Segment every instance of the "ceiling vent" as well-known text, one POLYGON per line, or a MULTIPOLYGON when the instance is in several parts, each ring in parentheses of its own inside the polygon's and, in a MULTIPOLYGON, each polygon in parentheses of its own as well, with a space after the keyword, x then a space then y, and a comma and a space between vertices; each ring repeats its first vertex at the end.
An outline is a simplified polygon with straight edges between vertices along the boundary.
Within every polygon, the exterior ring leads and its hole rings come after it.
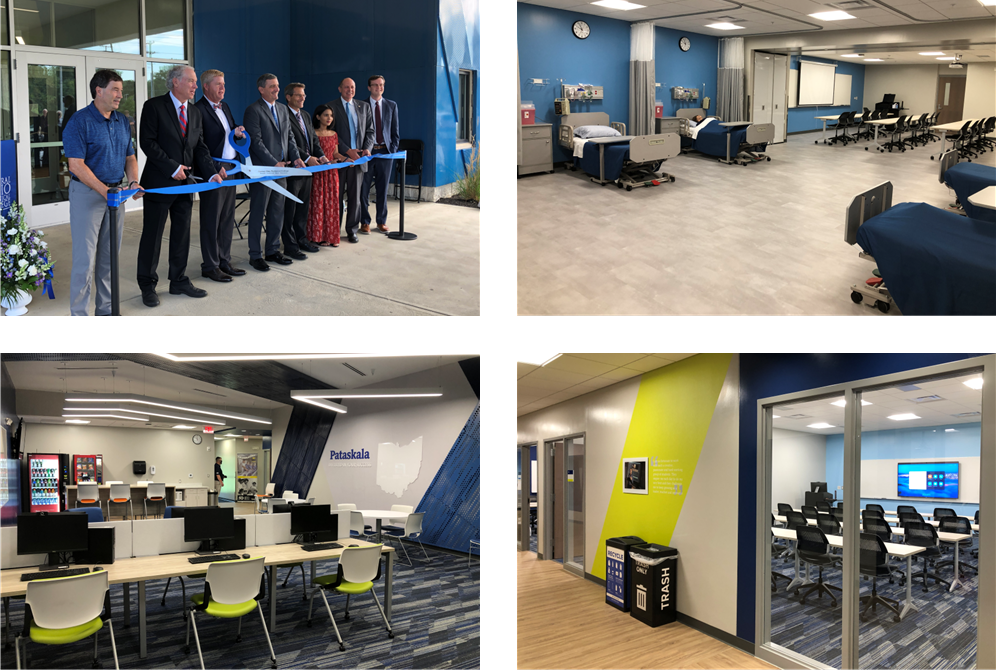
POLYGON ((720 16, 715 18, 711 20, 718 22, 735 23, 746 23, 749 19, 741 18, 737 18, 730 16, 720 16))
POLYGON ((365 373, 358 369, 348 363, 343 362, 342 365, 352 371, 358 375, 363 377, 367 376, 365 373))
POLYGON ((908 392, 920 390, 922 389, 918 386, 913 384, 909 384, 903 385, 893 387, 903 392, 908 392))
POLYGON ((916 403, 927 403, 939 401, 945 399, 937 395, 928 395, 908 400, 911 402, 916 403))
POLYGON ((789 415, 783 418, 796 419, 808 419, 813 417, 811 415, 801 414, 797 413, 799 414, 789 415))
POLYGON ((959 413, 950 415, 957 418, 965 418, 969 417, 978 416, 981 414, 978 410, 974 412, 969 412, 959 413))
POLYGON ((826 3, 828 7, 849 12, 875 8, 875 5, 867 0, 843 0, 840 2, 830 3, 826 3))

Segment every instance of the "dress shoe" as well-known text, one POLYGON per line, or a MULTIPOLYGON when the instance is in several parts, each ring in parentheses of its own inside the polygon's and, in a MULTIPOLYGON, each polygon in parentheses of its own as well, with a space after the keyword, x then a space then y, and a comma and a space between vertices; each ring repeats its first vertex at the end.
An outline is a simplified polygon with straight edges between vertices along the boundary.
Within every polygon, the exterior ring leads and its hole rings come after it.
POLYGON ((265 256, 265 261, 275 263, 282 265, 289 265, 293 263, 291 259, 286 257, 279 252, 275 254, 265 256))
POLYGON ((378 223, 377 228, 378 231, 383 233, 387 233, 389 230, 387 226, 383 224, 379 224, 378 223))
POLYGON ((218 282, 232 282, 232 277, 226 273, 223 272, 219 269, 213 269, 209 271, 202 271, 202 276, 218 282))
POLYGON ((157 307, 161 303, 155 290, 150 288, 151 289, 142 289, 142 299, 144 304, 149 307, 157 307))
POLYGON ((221 265, 220 270, 226 274, 232 276, 241 276, 246 274, 245 270, 239 268, 235 268, 229 265, 221 265))
POLYGON ((369 224, 361 224, 359 232, 361 233, 359 234, 365 234, 365 235, 370 233, 370 229, 369 224))
POLYGON ((259 271, 268 271, 270 268, 268 264, 262 259, 253 259, 249 262, 251 266, 259 271))
POLYGON ((286 255, 296 260, 302 261, 308 258, 306 254, 299 250, 300 251, 289 251, 286 255))
POLYGON ((353 243, 358 243, 359 241, 358 237, 355 235, 351 234, 347 236, 347 238, 348 242, 353 243))
POLYGON ((310 241, 306 240, 300 240, 299 243, 299 247, 303 250, 311 253, 315 253, 319 251, 319 247, 315 244, 310 241))
POLYGON ((195 287, 192 283, 188 282, 188 283, 176 286, 171 285, 169 290, 170 294, 177 295, 183 294, 190 297, 199 298, 205 297, 207 295, 207 291, 195 287))

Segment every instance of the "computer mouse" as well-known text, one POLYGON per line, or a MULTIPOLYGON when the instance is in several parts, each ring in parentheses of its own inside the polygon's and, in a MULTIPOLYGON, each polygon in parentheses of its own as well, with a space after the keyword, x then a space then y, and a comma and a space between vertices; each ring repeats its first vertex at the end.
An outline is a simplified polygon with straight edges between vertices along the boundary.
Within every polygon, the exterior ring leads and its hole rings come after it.
POLYGON ((359 547, 359 545, 353 544, 347 546, 350 548, 357 547, 359 547))
POLYGON ((103 571, 105 569, 99 566, 97 566, 93 568, 93 572, 103 571))
POLYGON ((243 559, 249 559, 251 554, 245 553, 241 555, 243 559))

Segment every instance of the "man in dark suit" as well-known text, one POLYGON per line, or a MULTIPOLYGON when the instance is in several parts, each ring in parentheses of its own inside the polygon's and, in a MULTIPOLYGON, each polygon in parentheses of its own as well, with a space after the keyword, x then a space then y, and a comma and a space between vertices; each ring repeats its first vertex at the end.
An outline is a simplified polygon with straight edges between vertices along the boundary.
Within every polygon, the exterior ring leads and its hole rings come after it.
MULTIPOLYGON (((329 107, 333 109, 335 130, 338 136, 339 152, 352 160, 370 155, 374 144, 374 130, 370 107, 366 102, 355 99, 355 82, 349 78, 344 78, 339 87, 341 97, 329 102, 329 107)), ((341 208, 344 194, 348 200, 345 221, 345 226, 348 242, 358 243, 357 235, 361 218, 360 193, 364 174, 367 170, 369 163, 340 169, 340 196, 341 208)))
MULTIPOLYGON (((397 108, 396 103, 383 97, 385 78, 381 75, 374 75, 368 78, 368 89, 371 95, 367 101, 371 109, 374 125, 374 144, 372 150, 373 155, 395 153, 398 149, 400 139, 397 108)), ((369 195, 372 182, 376 184, 376 218, 377 230, 387 234, 387 193, 393 164, 393 160, 379 159, 369 162, 367 171, 364 175, 361 192, 361 233, 368 233, 371 220, 369 212, 369 195)))
MULTIPOLYGON (((312 178, 303 176, 287 178, 287 190, 301 200, 301 205, 285 198, 284 218, 282 236, 285 253, 293 258, 305 257, 301 251, 318 252, 319 247, 307 239, 307 224, 312 182, 312 178)), ((328 163, 329 159, 325 156, 314 130, 310 113, 302 109, 306 98, 304 83, 291 83, 285 89, 285 95, 289 109, 292 133, 299 155, 308 167, 328 163)))
MULTIPOLYGON (((215 173, 211 156, 203 140, 201 111, 190 103, 197 88, 197 76, 192 67, 177 65, 168 72, 167 79, 170 90, 167 94, 150 99, 143 106, 140 128, 140 145, 147 158, 140 183, 147 189, 161 188, 192 183, 190 175, 195 161, 201 174, 211 176, 209 181, 221 183, 225 176, 224 168, 215 173)), ((190 221, 193 194, 147 194, 143 215, 143 227, 138 250, 137 278, 144 304, 152 308, 160 304, 155 290, 158 280, 157 269, 166 217, 170 215, 169 266, 170 293, 203 298, 207 293, 193 285, 185 273, 189 253, 190 221)))
MULTIPOLYGON (((244 124, 250 139, 250 157, 254 165, 278 167, 304 167, 292 137, 291 124, 287 107, 277 102, 280 86, 276 75, 267 73, 260 76, 257 81, 260 99, 248 106, 244 114, 244 124)), ((282 254, 279 247, 282 227, 285 196, 259 183, 250 184, 249 248, 251 266, 260 271, 269 271, 268 261, 289 266, 293 261, 282 254), (262 231, 264 214, 268 223, 265 250, 261 250, 260 237, 262 231)), ((274 183, 286 189, 286 179, 279 179, 274 183)))
MULTIPOLYGON (((200 240, 202 256, 202 276, 220 282, 230 282, 233 276, 245 275, 245 270, 233 267, 231 263, 231 245, 234 226, 235 186, 201 193, 199 210, 200 216, 200 240)), ((196 105, 201 111, 204 130, 204 140, 212 157, 235 161, 238 155, 228 141, 229 133, 234 130, 237 139, 245 138, 244 127, 237 126, 229 107, 223 100, 225 93, 224 73, 210 68, 201 75, 203 95, 196 105)), ((231 163, 215 163, 215 169, 219 169, 231 163)))

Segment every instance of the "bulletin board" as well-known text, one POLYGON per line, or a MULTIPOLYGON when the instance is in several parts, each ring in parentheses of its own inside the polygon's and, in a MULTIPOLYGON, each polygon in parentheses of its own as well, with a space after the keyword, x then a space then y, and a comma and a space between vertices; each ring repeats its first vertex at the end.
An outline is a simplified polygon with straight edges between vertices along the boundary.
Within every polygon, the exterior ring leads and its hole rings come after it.
POLYGON ((834 106, 851 106, 851 90, 852 76, 848 74, 835 74, 834 81, 834 106))

